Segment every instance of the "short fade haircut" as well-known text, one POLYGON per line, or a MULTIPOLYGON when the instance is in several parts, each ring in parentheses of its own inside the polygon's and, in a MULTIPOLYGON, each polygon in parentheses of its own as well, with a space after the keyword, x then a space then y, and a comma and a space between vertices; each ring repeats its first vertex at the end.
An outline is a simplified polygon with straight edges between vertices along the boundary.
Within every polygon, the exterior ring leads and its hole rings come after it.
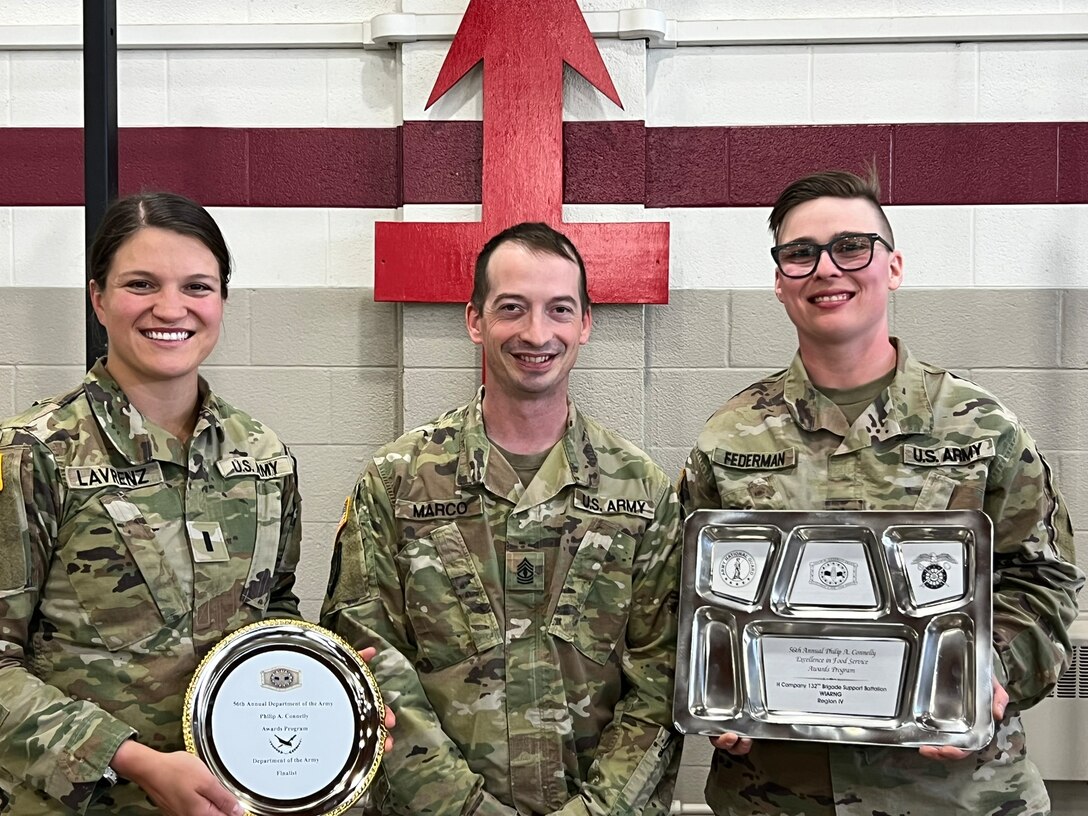
POLYGON ((590 305, 584 261, 577 249, 567 236, 542 222, 523 222, 510 227, 495 235, 484 245, 477 258, 474 271, 474 284, 470 302, 477 312, 481 312, 490 291, 487 269, 491 256, 498 247, 506 243, 515 243, 532 252, 557 256, 574 262, 579 270, 579 294, 581 310, 584 315, 590 305))
POLYGON ((876 210, 887 233, 886 238, 894 246, 895 242, 891 227, 880 203, 880 183, 875 167, 870 166, 864 177, 848 171, 834 170, 811 174, 795 181, 785 188, 776 200, 768 220, 769 227, 775 241, 779 241, 779 231, 788 213, 797 206, 817 198, 828 197, 849 199, 861 198, 870 202, 876 210))

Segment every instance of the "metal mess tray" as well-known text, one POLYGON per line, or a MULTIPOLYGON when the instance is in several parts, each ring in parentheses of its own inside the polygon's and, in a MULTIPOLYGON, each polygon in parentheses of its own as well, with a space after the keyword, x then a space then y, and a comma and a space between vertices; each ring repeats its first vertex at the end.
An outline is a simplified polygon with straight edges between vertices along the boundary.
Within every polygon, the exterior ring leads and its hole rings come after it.
POLYGON ((692 513, 686 522, 673 721, 682 733, 713 735, 730 731, 747 737, 908 746, 943 745, 977 751, 992 739, 992 524, 981 511, 783 511, 705 510, 692 513))

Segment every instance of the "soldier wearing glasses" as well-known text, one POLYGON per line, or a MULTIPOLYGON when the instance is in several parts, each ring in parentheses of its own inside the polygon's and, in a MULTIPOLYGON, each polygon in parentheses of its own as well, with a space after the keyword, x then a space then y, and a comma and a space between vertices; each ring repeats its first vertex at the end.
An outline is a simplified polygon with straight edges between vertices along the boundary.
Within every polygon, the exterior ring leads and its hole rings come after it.
POLYGON ((987 391, 938 367, 918 361, 888 330, 888 294, 901 286, 904 262, 879 202, 878 184, 844 172, 825 172, 798 180, 781 194, 770 215, 776 267, 775 290, 797 332, 799 349, 790 367, 756 383, 730 399, 704 426, 681 479, 682 501, 688 511, 701 508, 898 510, 983 509, 994 523, 994 740, 980 752, 970 754, 948 746, 917 749, 746 739, 730 733, 718 738, 705 796, 717 814, 790 814, 850 816, 875 813, 1046 814, 1050 804, 1038 770, 1027 757, 1019 712, 1047 695, 1071 658, 1067 628, 1077 613, 1076 596, 1084 577, 1075 565, 1071 525, 1048 466, 1018 419, 987 391))

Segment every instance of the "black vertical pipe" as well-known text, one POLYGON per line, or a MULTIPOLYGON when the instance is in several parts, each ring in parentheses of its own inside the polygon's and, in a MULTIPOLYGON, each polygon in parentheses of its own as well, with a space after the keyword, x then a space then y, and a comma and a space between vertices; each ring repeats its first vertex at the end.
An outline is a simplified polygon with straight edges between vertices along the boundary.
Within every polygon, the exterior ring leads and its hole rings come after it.
MULTIPOLYGON (((110 202, 117 196, 118 188, 116 0, 83 0, 84 139, 85 183, 85 242, 88 248, 110 202)), ((86 307, 86 365, 88 369, 105 353, 105 334, 92 308, 88 291, 85 295, 86 307)))

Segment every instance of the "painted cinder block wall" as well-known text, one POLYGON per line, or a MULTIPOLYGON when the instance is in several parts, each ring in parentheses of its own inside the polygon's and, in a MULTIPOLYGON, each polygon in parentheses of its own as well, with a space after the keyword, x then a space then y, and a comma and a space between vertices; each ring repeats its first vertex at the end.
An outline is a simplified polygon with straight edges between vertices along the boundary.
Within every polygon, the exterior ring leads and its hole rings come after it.
MULTIPOLYGON (((893 297, 893 328, 921 358, 953 368, 992 388, 1023 417, 1057 470, 1082 542, 1088 534, 1088 442, 1081 417, 1088 390, 1088 92, 1088 45, 1079 42, 648 48, 644 40, 597 40, 625 106, 620 111, 568 70, 565 98, 565 219, 570 220, 670 220, 672 292, 668 306, 601 306, 572 384, 581 406, 637 441, 675 474, 704 419, 733 392, 790 360, 795 337, 771 291, 767 206, 783 182, 810 169, 877 162, 906 269, 906 285, 893 297)), ((278 429, 298 455, 304 495, 305 551, 298 584, 308 613, 315 615, 323 593, 333 530, 355 476, 375 446, 471 395, 478 380, 479 356, 465 337, 460 305, 376 304, 372 301, 374 220, 466 220, 479 218, 481 97, 479 68, 428 111, 422 109, 449 42, 423 42, 379 52, 359 48, 123 50, 120 56, 121 188, 175 188, 213 206, 237 259, 222 341, 205 372, 219 391, 278 429)), ((0 8, 0 415, 73 385, 82 373, 81 62, 75 50, 13 50, 2 26, 78 25, 79 0, 6 0, 0 8)), ((648 5, 675 19, 751 19, 1088 12, 1085 0, 1008 0, 999 10, 983 0, 846 0, 817 4, 793 0, 659 0, 649 3, 583 0, 586 12, 648 5)), ((361 22, 383 13, 461 13, 466 0, 193 0, 184 4, 118 0, 120 25, 361 22)), ((702 741, 691 741, 681 792, 685 802, 698 802, 707 759, 702 741)), ((1061 813, 1082 813, 1075 786, 1057 786, 1061 813)))

